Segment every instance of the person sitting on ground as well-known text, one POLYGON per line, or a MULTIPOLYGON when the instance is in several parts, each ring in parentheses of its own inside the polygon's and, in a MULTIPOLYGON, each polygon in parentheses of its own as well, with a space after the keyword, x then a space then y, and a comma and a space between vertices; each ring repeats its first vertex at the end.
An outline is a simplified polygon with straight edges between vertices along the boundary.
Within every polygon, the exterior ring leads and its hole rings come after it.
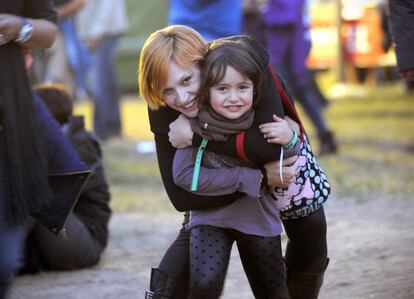
POLYGON ((32 218, 29 219, 25 244, 26 259, 21 274, 37 272, 41 270, 65 270, 78 269, 93 266, 99 262, 101 255, 107 244, 108 238, 108 223, 111 215, 109 186, 106 179, 102 162, 102 154, 100 146, 96 137, 85 129, 83 116, 72 116, 73 104, 68 92, 63 84, 44 84, 35 85, 34 91, 41 98, 60 125, 80 157, 94 171, 80 196, 78 201, 66 224, 67 239, 58 238, 43 226, 32 218))

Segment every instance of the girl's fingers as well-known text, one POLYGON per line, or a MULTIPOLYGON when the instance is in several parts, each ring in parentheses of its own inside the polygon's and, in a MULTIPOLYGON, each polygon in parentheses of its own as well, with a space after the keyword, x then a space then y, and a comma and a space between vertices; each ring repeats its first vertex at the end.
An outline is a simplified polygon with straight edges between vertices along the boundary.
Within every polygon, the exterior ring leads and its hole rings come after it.
POLYGON ((278 117, 278 116, 274 114, 273 116, 273 120, 277 122, 283 121, 285 119, 278 117))
POLYGON ((280 125, 276 123, 266 123, 268 124, 263 124, 259 126, 259 129, 262 133, 272 131, 270 130, 275 130, 281 127, 280 126, 280 125))
POLYGON ((278 138, 267 138, 267 142, 270 143, 275 143, 280 144, 280 139, 278 138))

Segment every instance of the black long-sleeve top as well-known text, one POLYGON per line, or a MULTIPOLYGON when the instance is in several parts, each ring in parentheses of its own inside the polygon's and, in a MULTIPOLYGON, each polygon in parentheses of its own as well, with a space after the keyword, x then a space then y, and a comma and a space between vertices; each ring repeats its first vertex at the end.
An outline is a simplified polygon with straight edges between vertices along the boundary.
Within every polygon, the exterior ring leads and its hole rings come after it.
MULTIPOLYGON (((179 116, 180 113, 168 107, 164 107, 157 110, 148 110, 151 130, 154 133, 159 167, 164 186, 171 201, 174 206, 178 211, 199 210, 212 208, 229 204, 244 195, 238 192, 229 195, 221 196, 201 196, 185 191, 174 184, 172 174, 172 168, 174 155, 176 150, 170 143, 168 138, 169 124, 179 116)), ((245 132, 244 141, 244 152, 249 159, 256 162, 261 163, 278 160, 280 155, 281 145, 268 143, 257 127, 261 124, 273 121, 272 116, 275 114, 280 117, 284 117, 283 105, 280 97, 267 66, 269 62, 267 54, 261 45, 255 41, 248 39, 252 46, 259 55, 260 61, 263 65, 265 70, 265 91, 262 100, 255 108, 255 116, 253 125, 245 132)), ((237 153, 236 148, 236 136, 231 136, 227 142, 219 142, 209 141, 207 149, 211 151, 220 153, 231 157, 240 158, 237 153)), ((193 146, 198 147, 202 139, 200 136, 194 135, 193 142, 193 146)))

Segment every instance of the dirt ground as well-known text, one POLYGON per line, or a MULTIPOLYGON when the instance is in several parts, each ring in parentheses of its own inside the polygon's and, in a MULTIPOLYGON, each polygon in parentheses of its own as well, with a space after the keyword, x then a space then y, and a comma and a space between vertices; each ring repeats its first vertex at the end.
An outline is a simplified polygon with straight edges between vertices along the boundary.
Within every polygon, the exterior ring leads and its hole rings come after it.
MULTIPOLYGON (((361 203, 352 198, 331 198, 326 205, 328 224, 329 253, 331 262, 325 277, 325 283, 320 295, 320 299, 409 299, 414 297, 414 203, 412 199, 405 198, 379 199, 375 198, 361 203)), ((115 214, 110 222, 111 235, 110 242, 101 262, 95 267, 86 270, 69 272, 54 272, 23 276, 18 278, 12 290, 11 299, 121 299, 142 298, 149 281, 150 268, 156 266, 165 250, 174 238, 180 225, 181 217, 178 213, 171 212, 155 215, 132 213, 115 214)), ((239 261, 236 248, 234 248, 224 292, 222 298, 235 299, 253 298, 239 261)))

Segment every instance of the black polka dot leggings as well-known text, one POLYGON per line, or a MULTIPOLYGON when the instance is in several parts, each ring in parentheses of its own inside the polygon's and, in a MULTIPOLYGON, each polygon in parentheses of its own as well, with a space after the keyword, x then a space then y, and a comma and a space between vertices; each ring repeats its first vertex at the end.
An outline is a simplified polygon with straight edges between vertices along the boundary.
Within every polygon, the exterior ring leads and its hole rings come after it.
POLYGON ((221 295, 229 262, 231 249, 234 241, 236 242, 244 269, 255 297, 256 298, 268 298, 286 299, 290 298, 288 294, 282 254, 280 236, 272 237, 263 237, 252 235, 248 235, 232 229, 225 229, 204 225, 194 227, 191 231, 190 242, 190 290, 188 298, 194 298, 201 299, 205 298, 212 299, 217 298, 221 295))

